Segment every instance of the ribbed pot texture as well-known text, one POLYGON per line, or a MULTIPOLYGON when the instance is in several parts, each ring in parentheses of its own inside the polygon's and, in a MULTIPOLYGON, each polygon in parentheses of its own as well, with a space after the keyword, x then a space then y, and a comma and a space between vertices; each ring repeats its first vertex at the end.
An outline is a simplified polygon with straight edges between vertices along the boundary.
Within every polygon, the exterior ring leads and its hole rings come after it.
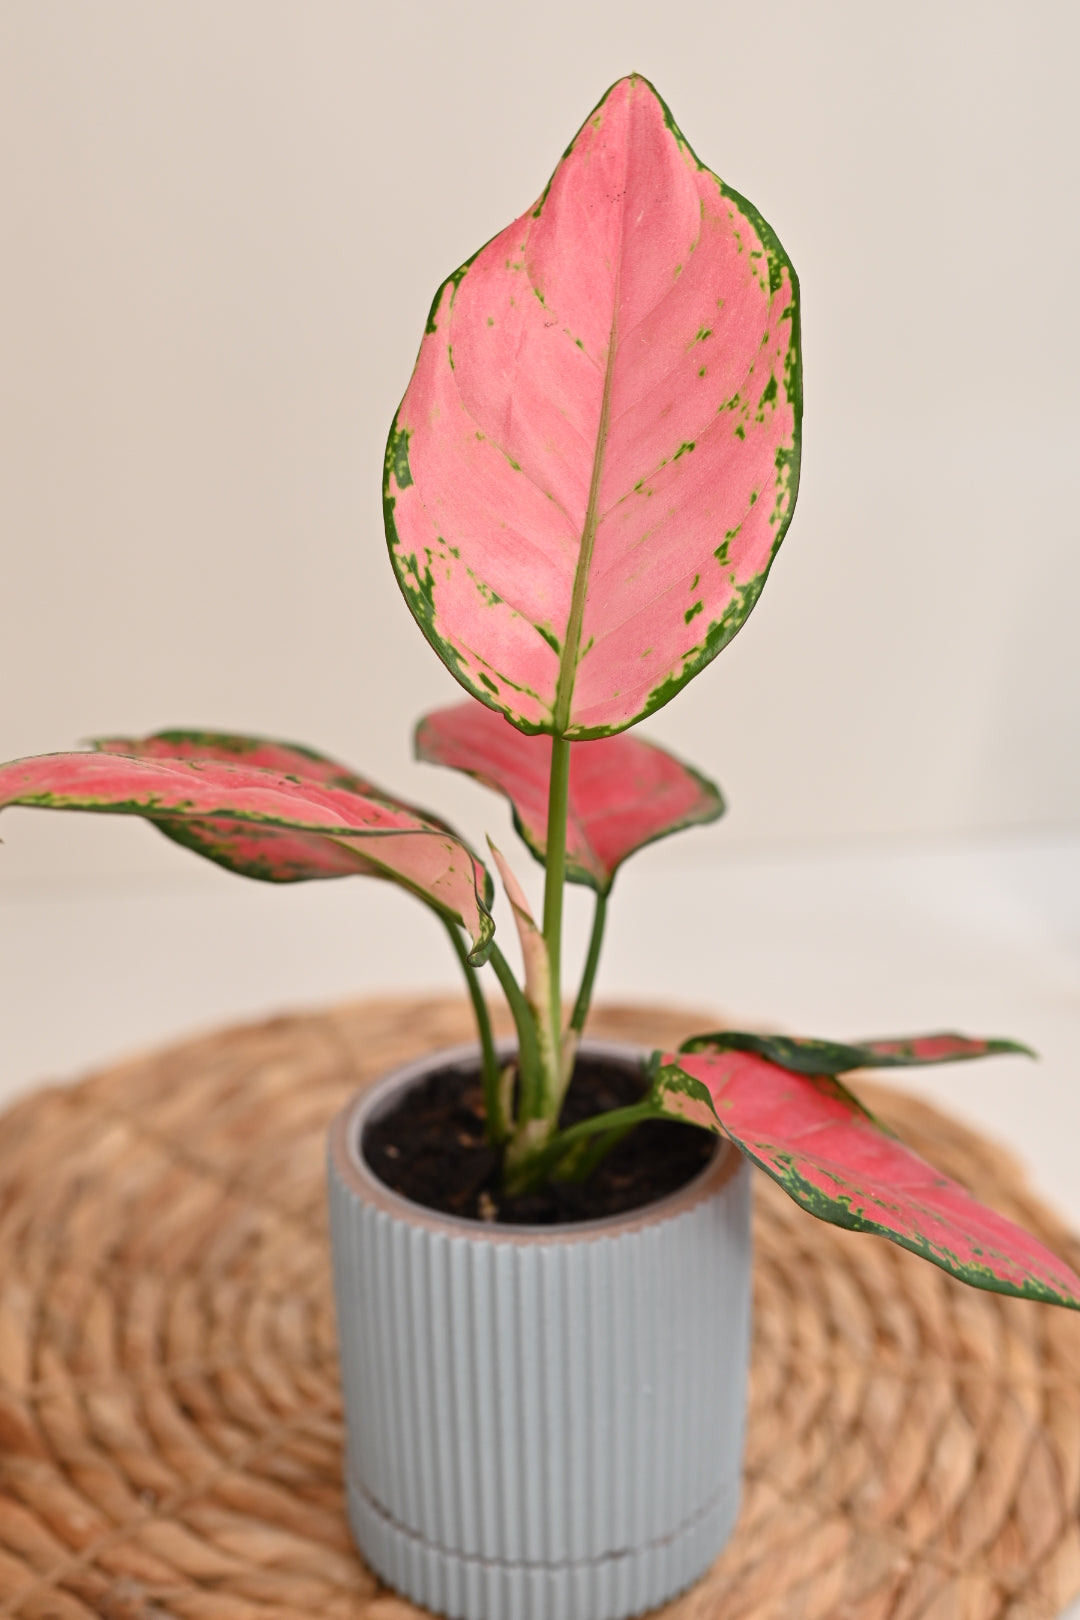
MULTIPOLYGON (((360 1149, 365 1125, 433 1071, 473 1055, 456 1048, 401 1068, 358 1098, 335 1119, 328 1144, 331 1229, 347 1432, 346 1479, 351 1529, 367 1562, 389 1584, 422 1606, 459 1620, 620 1620, 666 1600, 705 1571, 729 1537, 738 1507, 750 1317, 750 1175, 740 1155, 726 1144, 698 1177, 664 1200, 615 1218, 560 1226, 504 1227, 444 1216, 394 1194, 367 1168, 360 1149)), ((640 1064, 637 1049, 590 1040, 589 1052, 621 1064, 640 1064)))

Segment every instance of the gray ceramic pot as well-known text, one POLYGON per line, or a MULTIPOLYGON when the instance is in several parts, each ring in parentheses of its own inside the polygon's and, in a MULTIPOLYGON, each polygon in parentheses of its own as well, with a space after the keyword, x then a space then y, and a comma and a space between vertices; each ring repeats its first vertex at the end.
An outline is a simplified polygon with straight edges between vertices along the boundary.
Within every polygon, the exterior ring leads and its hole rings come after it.
MULTIPOLYGON (((443 1216, 392 1193, 366 1166, 361 1149, 364 1127, 437 1068, 477 1058, 463 1047, 403 1067, 354 1100, 333 1123, 329 1148, 330 1213, 347 1431, 346 1479, 351 1526, 364 1557, 381 1578, 417 1603, 460 1620, 617 1620, 655 1606, 692 1582, 711 1564, 730 1534, 738 1507, 750 1310, 749 1175, 741 1155, 724 1146, 700 1175, 671 1197, 613 1219, 553 1227, 498 1226, 443 1216)), ((642 1056, 635 1048, 588 1040, 589 1053, 636 1067, 642 1056)))

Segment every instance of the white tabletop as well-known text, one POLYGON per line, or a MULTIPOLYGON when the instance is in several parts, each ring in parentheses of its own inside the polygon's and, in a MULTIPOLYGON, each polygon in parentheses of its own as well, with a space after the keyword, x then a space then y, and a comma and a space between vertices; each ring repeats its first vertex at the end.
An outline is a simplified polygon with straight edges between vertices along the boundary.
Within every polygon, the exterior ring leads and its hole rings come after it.
MULTIPOLYGON (((719 839, 677 842, 643 853, 618 878, 599 991, 608 997, 678 1001, 753 1026, 841 1038, 949 1028, 1022 1039, 1040 1051, 1039 1062, 1011 1057, 929 1070, 901 1082, 1013 1148, 1042 1194, 1080 1230, 1080 1083, 1080 833, 937 846, 835 847, 797 853, 723 853, 719 839)), ((6 986, 1 1101, 48 1080, 66 1079, 130 1051, 226 1021, 378 991, 456 987, 456 970, 440 928, 410 899, 382 884, 330 883, 275 890, 190 863, 175 879, 0 889, 0 981, 6 986)), ((576 892, 569 906, 570 957, 582 947, 588 897, 576 892)))

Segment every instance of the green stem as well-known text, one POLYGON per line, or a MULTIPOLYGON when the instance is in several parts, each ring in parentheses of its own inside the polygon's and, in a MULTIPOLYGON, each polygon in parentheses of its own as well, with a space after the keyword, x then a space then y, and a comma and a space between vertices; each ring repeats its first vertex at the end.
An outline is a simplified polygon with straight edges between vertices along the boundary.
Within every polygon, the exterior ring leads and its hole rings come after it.
POLYGON ((597 892, 592 929, 581 981, 569 1027, 579 1033, 583 1031, 588 1013, 603 940, 606 919, 607 897, 605 893, 597 892))
POLYGON ((456 924, 444 917, 444 923, 464 972, 476 1019, 482 1053, 482 1081, 485 1113, 486 1133, 489 1141, 496 1144, 505 1140, 508 1133, 508 1124, 503 1111, 500 1088, 500 1072, 488 1008, 481 988, 477 971, 469 962, 467 949, 456 924))
POLYGON ((617 1132, 619 1140, 631 1127, 657 1116, 656 1105, 646 1098, 642 1102, 595 1115, 566 1128, 548 1140, 540 1150, 519 1162, 515 1169, 513 1185, 508 1189, 516 1194, 527 1190, 543 1181, 566 1155, 579 1143, 600 1132, 606 1133, 617 1132))
POLYGON ((509 965, 497 945, 493 945, 489 960, 507 999, 514 1020, 518 1038, 518 1067, 519 1093, 517 1115, 517 1124, 539 1117, 542 1088, 542 1077, 538 1042, 532 1012, 509 965))
MULTIPOLYGON (((551 1034, 551 1049, 557 1069, 561 1066, 562 1029, 561 992, 561 946, 569 784, 570 742, 562 736, 553 736, 552 743, 545 863, 546 871, 543 924, 543 933, 547 949, 550 977, 549 1019, 551 1034)), ((554 1120, 561 1096, 561 1073, 544 1076, 543 1115, 554 1120)))
POLYGON ((584 1141, 578 1144, 578 1151, 570 1150, 569 1159, 565 1155, 559 1166, 559 1180, 581 1183, 587 1181, 602 1161, 641 1121, 633 1120, 619 1128, 597 1136, 590 1142, 584 1141))

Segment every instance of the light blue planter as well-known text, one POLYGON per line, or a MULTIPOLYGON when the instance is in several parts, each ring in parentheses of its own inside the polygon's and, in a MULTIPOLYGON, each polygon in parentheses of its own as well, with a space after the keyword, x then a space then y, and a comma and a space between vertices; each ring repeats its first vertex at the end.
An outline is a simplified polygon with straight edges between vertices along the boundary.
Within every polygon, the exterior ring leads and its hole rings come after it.
MULTIPOLYGON (((367 1562, 391 1586, 423 1606, 459 1620, 621 1620, 665 1601, 705 1572, 731 1533, 738 1509, 750 1316, 749 1169, 729 1147, 677 1195, 615 1219, 546 1228, 496 1226, 442 1216, 393 1193, 369 1171, 359 1152, 364 1126, 434 1069, 473 1055, 464 1047, 403 1067, 352 1102, 332 1126, 329 1153, 331 1227, 347 1431, 346 1479, 352 1532, 367 1562)), ((625 1063, 641 1060, 637 1050, 589 1040, 587 1050, 625 1063)))

